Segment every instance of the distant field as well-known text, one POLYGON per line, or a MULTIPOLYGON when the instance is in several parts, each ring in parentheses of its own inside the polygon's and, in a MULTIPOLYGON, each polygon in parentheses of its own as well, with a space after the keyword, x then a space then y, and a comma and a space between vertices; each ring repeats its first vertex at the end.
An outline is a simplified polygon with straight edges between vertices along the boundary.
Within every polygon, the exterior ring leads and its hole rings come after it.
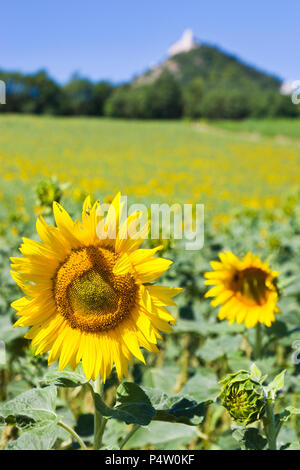
POLYGON ((146 200, 163 200, 173 202, 204 202, 208 210, 220 212, 241 205, 274 207, 281 196, 300 184, 300 152, 299 121, 247 121, 239 123, 226 122, 210 125, 176 121, 128 121, 86 118, 62 118, 1 115, 0 120, 0 155, 1 173, 0 188, 11 200, 21 195, 26 198, 35 183, 44 176, 56 175, 60 181, 70 183, 68 191, 81 190, 100 196, 114 193, 119 189, 125 194, 146 200), (276 138, 276 134, 287 138, 276 138))
POLYGON ((215 123, 216 126, 227 130, 241 132, 239 131, 246 132, 257 133, 262 135, 271 137, 278 136, 284 136, 292 138, 300 139, 300 119, 276 119, 262 120, 249 119, 242 121, 220 121, 215 123))

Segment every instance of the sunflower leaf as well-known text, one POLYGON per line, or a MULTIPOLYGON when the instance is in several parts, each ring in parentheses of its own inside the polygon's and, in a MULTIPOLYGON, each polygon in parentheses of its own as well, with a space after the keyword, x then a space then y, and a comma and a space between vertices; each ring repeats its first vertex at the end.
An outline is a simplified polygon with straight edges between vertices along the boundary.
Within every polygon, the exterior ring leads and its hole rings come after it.
POLYGON ((83 371, 82 365, 80 363, 74 372, 70 367, 66 367, 63 371, 59 371, 57 367, 55 368, 49 369, 40 382, 43 385, 54 385, 60 387, 75 387, 86 384, 87 380, 83 371))
POLYGON ((261 377, 262 374, 260 370, 255 363, 252 363, 251 367, 250 368, 251 375, 250 377, 257 380, 258 382, 261 377))
POLYGON ((165 422, 153 421, 150 425, 145 428, 139 428, 126 444, 126 449, 142 449, 149 445, 153 447, 157 450, 174 450, 178 449, 181 450, 187 447, 193 440, 197 438, 197 428, 178 423, 175 427, 173 423, 165 422))
POLYGON ((119 387, 117 391, 117 399, 115 407, 111 408, 106 405, 97 393, 95 397, 96 408, 104 417, 117 419, 123 421, 127 424, 137 424, 145 426, 149 424, 152 420, 193 425, 199 424, 203 420, 207 407, 212 401, 198 403, 189 396, 177 395, 170 396, 158 389, 145 387, 140 387, 134 383, 124 382, 119 387))
POLYGON ((18 427, 25 429, 36 427, 43 427, 49 424, 56 424, 59 419, 55 411, 57 391, 56 387, 52 386, 41 389, 33 389, 22 393, 13 399, 0 405, 0 416, 8 423, 16 423, 18 427))
POLYGON ((261 450, 267 445, 267 440, 260 435, 258 429, 251 427, 245 428, 243 425, 238 427, 234 427, 232 435, 235 440, 239 442, 242 450, 261 450))
POLYGON ((286 370, 284 370, 279 374, 278 374, 270 384, 264 388, 267 398, 274 400, 278 391, 280 391, 284 386, 284 381, 286 370))
POLYGON ((277 422, 285 422, 292 416, 296 415, 300 415, 300 408, 296 408, 292 406, 289 406, 282 412, 276 415, 275 416, 277 422))
POLYGON ((169 396, 160 390, 146 387, 142 387, 142 388, 149 398, 156 411, 155 417, 153 419, 156 421, 161 421, 186 424, 187 425, 195 425, 199 424, 203 421, 207 407, 213 401, 209 401, 198 403, 190 397, 179 394, 174 395, 169 397, 169 396))
POLYGON ((12 324, 9 312, 8 314, 0 315, 0 341, 2 341, 6 344, 7 344, 17 338, 24 336, 24 332, 26 332, 28 328, 12 328, 12 324))
POLYGON ((59 432, 59 428, 55 423, 51 423, 43 427, 33 428, 27 431, 22 433, 20 437, 15 440, 8 443, 6 447, 7 450, 47 450, 52 449, 58 437, 59 432))
POLYGON ((281 447, 280 450, 300 450, 300 442, 296 441, 295 442, 289 443, 281 447))
POLYGON ((95 404, 96 408, 104 417, 116 419, 124 422, 127 424, 136 424, 144 426, 148 425, 154 417, 156 412, 145 392, 135 383, 124 382, 118 387, 117 394, 117 399, 115 407, 111 408, 106 405, 98 394, 95 394, 95 404))
POLYGON ((214 371, 209 369, 202 368, 198 368, 198 370, 194 376, 188 380, 181 390, 181 394, 190 397, 198 402, 204 402, 210 400, 215 401, 220 392, 220 387, 218 384, 216 375, 214 371))
POLYGON ((241 344, 242 340, 242 335, 234 335, 236 336, 228 335, 223 335, 225 336, 220 336, 216 338, 208 338, 202 347, 196 351, 196 355, 205 360, 206 361, 212 361, 224 356, 227 356, 238 350, 241 344))

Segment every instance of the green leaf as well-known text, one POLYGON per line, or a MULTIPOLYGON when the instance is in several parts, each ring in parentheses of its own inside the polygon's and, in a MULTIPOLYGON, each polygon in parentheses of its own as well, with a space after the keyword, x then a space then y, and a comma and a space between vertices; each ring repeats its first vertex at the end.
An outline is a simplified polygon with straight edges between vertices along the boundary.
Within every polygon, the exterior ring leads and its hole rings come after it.
POLYGON ((10 314, 0 315, 0 341, 3 341, 4 343, 8 343, 16 338, 24 336, 24 335, 28 329, 29 328, 21 328, 23 327, 16 328, 12 328, 12 324, 10 316, 10 314))
POLYGON ((208 338, 205 343, 197 352, 197 356, 199 356, 206 361, 212 361, 225 355, 229 355, 239 349, 242 339, 242 335, 238 335, 234 336, 230 335, 223 336, 219 336, 216 338, 208 338))
POLYGON ((35 426, 45 426, 45 425, 58 422, 58 417, 55 410, 57 391, 55 386, 51 386, 41 389, 34 389, 24 392, 13 399, 0 405, 0 414, 7 422, 14 418, 14 419, 20 427, 35 426))
POLYGON ((7 391, 9 398, 13 398, 30 389, 31 388, 29 383, 24 379, 20 379, 22 380, 15 380, 7 384, 7 391))
POLYGON ((241 427, 236 427, 233 431, 232 436, 240 443, 241 449, 246 450, 261 450, 267 445, 267 440, 261 436, 257 428, 247 427, 249 428, 241 427))
POLYGON ((284 292, 285 295, 288 296, 299 296, 300 294, 300 282, 298 277, 294 277, 294 282, 291 282, 289 286, 285 287, 284 292))
MULTIPOLYGON (((217 449, 220 450, 232 450, 237 449, 238 443, 237 445, 237 441, 232 435, 232 434, 231 430, 223 432, 218 441, 217 445, 217 449)), ((211 446, 210 449, 211 451, 211 446)))
POLYGON ((175 427, 172 423, 154 421, 150 425, 145 428, 140 428, 129 440, 126 445, 126 449, 134 449, 143 448, 150 445, 154 447, 155 449, 170 450, 184 449, 192 440, 197 438, 197 428, 178 423, 175 427))
POLYGON ((286 422, 291 416, 296 415, 300 415, 300 408, 296 408, 291 406, 289 407, 288 407, 282 412, 276 415, 276 420, 282 422, 286 422))
POLYGON ((296 442, 298 441, 290 443, 288 445, 284 447, 284 450, 300 450, 300 442, 296 442))
POLYGON ((181 395, 174 395, 170 397, 160 390, 147 387, 140 387, 134 383, 124 382, 119 387, 117 391, 117 400, 114 408, 108 407, 96 393, 95 399, 96 408, 105 418, 113 418, 128 424, 138 424, 144 426, 148 425, 152 420, 182 423, 190 425, 198 424, 203 420, 207 407, 210 402, 198 403, 190 397, 181 395))
MULTIPOLYGON (((57 405, 57 413, 60 417, 60 421, 67 425, 71 428, 74 428, 76 424, 75 418, 73 412, 67 406, 59 407, 57 405)), ((57 436, 60 440, 65 441, 69 439, 70 439, 70 433, 66 430, 60 426, 58 428, 58 434, 57 436)))
POLYGON ((70 367, 66 367, 62 372, 58 370, 57 366, 49 369, 40 382, 43 385, 54 385, 60 387, 76 387, 88 383, 86 378, 81 364, 80 363, 74 372, 70 367))
POLYGON ((278 391, 280 391, 284 386, 284 379, 286 370, 284 370, 274 378, 274 379, 268 386, 264 387, 264 388, 267 398, 274 400, 278 391))
POLYGON ((196 320, 198 321, 191 320, 187 320, 180 318, 179 318, 177 322, 176 326, 174 329, 174 333, 176 334, 189 333, 194 334, 198 334, 204 336, 209 333, 209 326, 206 321, 196 320))
POLYGON ((232 371, 239 370, 244 369, 242 370, 247 370, 251 367, 251 362, 244 352, 240 350, 236 351, 227 357, 228 362, 229 366, 232 371))
POLYGON ((250 368, 250 377, 254 379, 259 380, 261 377, 262 373, 258 367, 257 367, 255 363, 253 363, 250 368))
POLYGON ((127 424, 138 424, 144 426, 149 424, 154 417, 156 412, 144 391, 135 383, 124 382, 118 387, 117 394, 117 399, 115 407, 111 408, 106 405, 98 394, 95 394, 95 404, 98 411, 106 418, 112 418, 123 421, 127 424))
POLYGON ((20 437, 15 440, 8 443, 5 450, 47 450, 51 449, 54 445, 58 437, 59 429, 56 423, 52 423, 46 426, 32 429, 28 431, 22 433, 20 437))
POLYGON ((282 426, 279 433, 277 438, 277 442, 278 448, 282 449, 282 450, 289 446, 291 442, 294 442, 298 440, 297 432, 291 427, 287 424, 283 426, 282 426))
MULTIPOLYGON (((132 429, 123 422, 114 419, 110 419, 107 423, 105 428, 105 432, 103 436, 103 444, 105 449, 109 450, 119 449, 119 446, 123 439, 129 432, 132 429)), ((84 434, 80 434, 81 436, 84 434)))
POLYGON ((207 407, 213 401, 210 401, 199 403, 189 397, 186 397, 179 394, 169 397, 164 393, 157 389, 153 389, 145 387, 142 387, 156 411, 156 416, 152 419, 159 421, 163 421, 193 425, 199 424, 203 421, 207 407))
POLYGON ((190 379, 187 382, 181 390, 181 394, 189 396, 198 402, 204 402, 210 400, 215 400, 220 392, 220 387, 218 384, 215 372, 212 370, 203 368, 199 368, 197 373, 190 379))
POLYGON ((180 375, 180 368, 175 364, 171 365, 160 368, 147 368, 143 376, 143 384, 147 387, 156 388, 168 394, 174 392, 174 388, 175 388, 178 382, 180 375))
POLYGON ((300 413, 300 408, 296 408, 291 406, 287 407, 286 409, 290 414, 291 415, 299 415, 300 413))

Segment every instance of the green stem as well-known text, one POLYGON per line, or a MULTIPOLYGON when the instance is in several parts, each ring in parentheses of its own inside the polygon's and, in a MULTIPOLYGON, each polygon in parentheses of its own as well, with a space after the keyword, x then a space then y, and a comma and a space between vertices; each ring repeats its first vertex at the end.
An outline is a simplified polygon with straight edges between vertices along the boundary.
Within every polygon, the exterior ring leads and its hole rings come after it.
POLYGON ((261 324, 259 323, 257 323, 256 328, 255 342, 254 353, 254 359, 256 360, 260 358, 262 343, 262 335, 261 324))
POLYGON ((128 441, 133 435, 140 427, 140 425, 136 425, 138 424, 134 425, 130 431, 125 437, 121 443, 120 445, 120 449, 122 449, 128 441))
POLYGON ((268 442, 269 450, 275 450, 277 449, 276 440, 278 434, 278 430, 276 428, 275 418, 272 400, 270 398, 268 401, 267 399, 266 410, 266 417, 263 419, 264 429, 268 442))
POLYGON ((82 450, 87 450, 87 448, 83 441, 77 433, 70 427, 64 423, 60 421, 57 424, 68 432, 79 444, 82 450))
POLYGON ((100 413, 97 409, 95 403, 95 395, 98 394, 101 398, 103 390, 103 386, 102 381, 100 375, 99 375, 94 383, 94 387, 92 389, 93 393, 94 405, 94 443, 93 448, 94 450, 98 450, 101 448, 102 444, 102 439, 105 427, 107 421, 100 413))

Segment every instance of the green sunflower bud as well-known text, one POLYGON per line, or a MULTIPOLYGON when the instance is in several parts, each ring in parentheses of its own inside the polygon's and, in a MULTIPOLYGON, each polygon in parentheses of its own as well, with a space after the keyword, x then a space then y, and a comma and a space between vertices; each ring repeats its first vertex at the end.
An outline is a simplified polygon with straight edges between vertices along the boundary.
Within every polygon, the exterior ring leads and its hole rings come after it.
POLYGON ((262 384, 257 380, 247 371, 242 370, 232 374, 230 374, 220 382, 223 386, 222 390, 219 396, 222 400, 222 404, 234 419, 238 423, 246 425, 254 422, 260 419, 263 415, 265 407, 265 400, 262 384))
POLYGON ((53 201, 59 202, 62 196, 62 192, 59 183, 53 178, 49 179, 42 180, 37 184, 36 189, 36 193, 40 206, 52 208, 53 201))

